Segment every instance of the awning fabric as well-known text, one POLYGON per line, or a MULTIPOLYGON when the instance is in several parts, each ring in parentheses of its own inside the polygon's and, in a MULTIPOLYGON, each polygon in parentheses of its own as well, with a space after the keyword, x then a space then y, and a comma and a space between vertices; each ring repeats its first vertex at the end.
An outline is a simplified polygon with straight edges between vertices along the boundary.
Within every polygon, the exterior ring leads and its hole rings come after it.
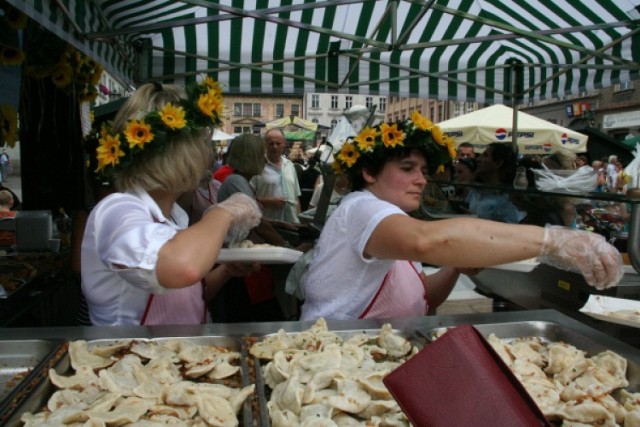
POLYGON ((8 0, 11 4, 104 63, 110 72, 135 83, 151 80, 180 83, 206 71, 221 80, 227 93, 287 93, 338 92, 478 101, 489 103, 502 103, 514 98, 524 102, 573 94, 638 78, 640 74, 640 0, 218 0, 8 0))
POLYGON ((308 130, 315 132, 318 128, 318 124, 308 120, 303 119, 297 116, 287 116, 273 121, 265 124, 267 130, 274 128, 283 128, 292 125, 303 129, 308 130))
MULTIPOLYGON (((485 145, 494 142, 513 142, 513 109, 503 105, 494 105, 439 123, 439 127, 449 136, 453 138, 457 145, 466 141, 477 147, 479 152, 483 151, 485 145)), ((517 136, 518 152, 524 154, 547 154, 559 148, 564 148, 575 153, 586 152, 588 136, 567 128, 562 127, 523 112, 517 112, 517 136)))

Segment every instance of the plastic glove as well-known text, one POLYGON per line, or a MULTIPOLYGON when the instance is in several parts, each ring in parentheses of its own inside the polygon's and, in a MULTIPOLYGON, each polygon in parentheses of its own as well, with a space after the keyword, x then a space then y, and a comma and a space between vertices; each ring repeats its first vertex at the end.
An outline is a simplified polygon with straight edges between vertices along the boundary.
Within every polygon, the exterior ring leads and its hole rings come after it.
POLYGON ((538 261, 560 269, 581 273, 589 285, 593 286, 600 290, 617 285, 623 276, 622 257, 616 248, 607 242, 603 236, 591 232, 569 229, 564 227, 546 225, 542 248, 538 256, 538 261))
POLYGON ((225 200, 207 209, 204 214, 211 209, 220 208, 229 212, 232 217, 232 221, 229 227, 225 241, 230 242, 237 242, 246 238, 251 230, 258 225, 262 216, 262 213, 256 201, 250 197, 242 193, 235 193, 225 200))

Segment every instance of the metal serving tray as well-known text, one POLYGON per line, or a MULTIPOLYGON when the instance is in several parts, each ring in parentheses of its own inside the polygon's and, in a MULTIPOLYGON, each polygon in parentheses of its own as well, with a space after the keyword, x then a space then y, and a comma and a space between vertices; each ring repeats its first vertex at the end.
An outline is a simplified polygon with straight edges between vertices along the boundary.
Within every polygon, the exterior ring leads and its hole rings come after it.
MULTIPOLYGON (((269 413, 267 404, 269 399, 268 398, 271 392, 265 382, 262 372, 262 361, 249 353, 253 363, 254 370, 250 372, 255 376, 255 380, 258 400, 259 416, 259 425, 262 427, 271 427, 269 413)), ((328 331, 333 333, 345 341, 354 336, 362 334, 377 336, 380 332, 380 328, 376 329, 333 330, 328 331)), ((414 336, 402 330, 393 329, 393 333, 405 338, 415 346, 421 348, 422 346, 418 339, 414 336)), ((258 336, 252 336, 256 343, 261 341, 271 336, 278 335, 275 333, 258 336)), ((289 335, 294 336, 306 331, 286 333, 289 335)))
MULTIPOLYGON (((88 341, 89 349, 98 346, 105 346, 124 341, 146 341, 159 343, 172 340, 184 340, 200 345, 209 345, 226 348, 240 353, 240 377, 237 384, 230 384, 239 387, 245 386, 250 384, 247 361, 248 357, 246 349, 241 339, 235 337, 217 336, 200 336, 198 337, 166 337, 149 339, 145 338, 122 339, 108 339, 88 341)), ((28 412, 34 413, 40 411, 47 403, 56 388, 50 381, 46 372, 39 373, 45 378, 33 391, 13 412, 5 425, 10 427, 23 425, 20 419, 23 413, 28 412)), ((253 425, 253 417, 251 411, 251 397, 244 402, 242 413, 238 416, 241 427, 248 427, 253 425)), ((72 370, 68 353, 67 352, 53 368, 60 374, 71 374, 72 370)))
POLYGON ((63 344, 64 340, 50 339, 46 340, 35 339, 31 340, 25 340, 3 341, 0 350, 0 421, 8 411, 17 405, 24 395, 37 379, 38 372, 45 367, 58 351, 63 344))
MULTIPOLYGON (((589 336, 557 323, 542 321, 524 321, 522 322, 513 322, 489 324, 478 324, 473 326, 486 338, 493 333, 499 338, 507 340, 528 336, 536 336, 550 342, 556 342, 561 341, 573 345, 579 349, 587 352, 588 356, 592 356, 606 350, 614 351, 627 359, 627 379, 630 385, 624 389, 634 392, 640 391, 640 360, 636 354, 631 354, 615 345, 604 345, 589 336)), ((427 331, 426 338, 432 340, 447 329, 447 327, 441 327, 427 331)))

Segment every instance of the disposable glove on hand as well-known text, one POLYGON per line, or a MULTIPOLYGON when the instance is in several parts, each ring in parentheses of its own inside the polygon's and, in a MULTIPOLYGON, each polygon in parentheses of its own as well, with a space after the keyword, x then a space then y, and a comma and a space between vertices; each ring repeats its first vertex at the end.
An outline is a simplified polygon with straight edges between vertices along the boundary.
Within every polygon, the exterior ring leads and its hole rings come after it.
POLYGON ((246 238, 251 230, 259 224, 262 214, 260 207, 254 199, 242 193, 235 193, 225 200, 207 209, 204 214, 211 209, 220 208, 229 212, 233 218, 227 234, 225 241, 234 242, 240 241, 246 238))
POLYGON ((559 226, 546 225, 542 248, 538 256, 538 261, 560 269, 581 273, 589 285, 593 286, 600 290, 617 285, 623 276, 622 257, 616 248, 607 242, 604 237, 595 233, 579 230, 574 230, 559 226))

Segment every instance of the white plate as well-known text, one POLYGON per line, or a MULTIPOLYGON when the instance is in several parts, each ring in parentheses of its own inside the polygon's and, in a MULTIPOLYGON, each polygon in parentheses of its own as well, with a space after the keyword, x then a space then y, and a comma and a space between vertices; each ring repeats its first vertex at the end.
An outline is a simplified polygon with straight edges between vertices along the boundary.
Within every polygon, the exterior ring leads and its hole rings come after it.
POLYGON ((629 311, 640 312, 640 301, 609 297, 598 295, 591 295, 586 303, 579 311, 591 317, 601 320, 613 323, 640 328, 640 316, 635 316, 621 317, 622 313, 616 314, 622 310, 629 311))
POLYGON ((218 263, 239 262, 258 262, 264 264, 282 264, 295 263, 303 254, 302 252, 282 247, 271 247, 269 248, 245 248, 221 249, 218 259, 218 263))
POLYGON ((521 272, 529 272, 539 265, 539 262, 534 258, 530 259, 516 262, 497 265, 491 266, 486 268, 505 270, 521 272))

